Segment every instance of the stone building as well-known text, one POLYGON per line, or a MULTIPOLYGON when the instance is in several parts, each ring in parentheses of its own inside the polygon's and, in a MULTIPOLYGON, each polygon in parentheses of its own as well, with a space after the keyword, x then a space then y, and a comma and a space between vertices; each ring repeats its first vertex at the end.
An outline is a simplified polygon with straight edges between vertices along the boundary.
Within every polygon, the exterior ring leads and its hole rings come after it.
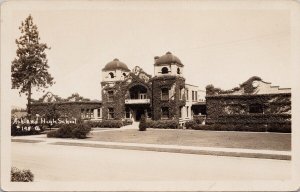
POLYGON ((252 77, 238 87, 225 91, 215 88, 211 85, 207 86, 206 91, 207 124, 254 124, 291 123, 291 88, 280 88, 277 86, 272 86, 271 83, 263 81, 260 77, 252 77))
POLYGON ((102 80, 101 84, 102 88, 102 114, 103 119, 132 119, 135 121, 139 121, 142 115, 143 115, 154 120, 167 119, 175 119, 182 123, 193 118, 193 115, 205 114, 205 106, 204 97, 201 98, 201 90, 196 86, 186 84, 184 74, 184 66, 180 59, 168 51, 166 54, 160 57, 154 57, 154 76, 147 73, 144 70, 137 66, 130 70, 128 68, 126 64, 116 59, 106 64, 102 71, 102 80))

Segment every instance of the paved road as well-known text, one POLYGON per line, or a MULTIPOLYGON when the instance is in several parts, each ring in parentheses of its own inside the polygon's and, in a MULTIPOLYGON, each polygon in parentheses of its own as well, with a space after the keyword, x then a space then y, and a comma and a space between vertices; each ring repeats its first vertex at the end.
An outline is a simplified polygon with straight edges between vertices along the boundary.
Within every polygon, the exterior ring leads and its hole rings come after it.
POLYGON ((21 168, 31 169, 35 176, 35 181, 117 181, 121 180, 126 181, 164 181, 171 180, 175 181, 194 180, 224 180, 228 179, 233 180, 239 179, 246 180, 279 179, 281 180, 290 179, 291 161, 279 160, 227 157, 198 155, 143 151, 100 148, 54 145, 43 143, 30 143, 12 142, 12 165, 21 168))

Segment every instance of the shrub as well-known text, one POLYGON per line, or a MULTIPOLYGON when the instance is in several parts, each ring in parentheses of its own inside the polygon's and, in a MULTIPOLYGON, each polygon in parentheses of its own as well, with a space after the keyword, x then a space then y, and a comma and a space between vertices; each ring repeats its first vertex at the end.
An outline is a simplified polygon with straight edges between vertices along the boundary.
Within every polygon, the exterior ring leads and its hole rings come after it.
POLYGON ((11 181, 14 182, 32 182, 34 180, 34 176, 32 172, 29 170, 19 170, 18 168, 14 167, 12 167, 11 170, 11 181))
POLYGON ((84 124, 86 124, 90 126, 91 127, 107 128, 119 128, 123 126, 123 124, 122 120, 104 120, 102 121, 85 121, 84 124))
POLYGON ((139 125, 139 131, 146 131, 147 126, 146 121, 146 119, 144 115, 142 115, 141 118, 139 125))
POLYGON ((158 121, 151 120, 147 120, 146 123, 146 127, 157 128, 171 129, 175 129, 179 128, 179 122, 176 120, 156 120, 158 121))
POLYGON ((78 138, 81 139, 86 138, 86 135, 91 131, 91 127, 86 124, 77 124, 72 131, 72 137, 78 138))
POLYGON ((290 133, 291 131, 291 125, 289 124, 231 124, 233 125, 227 124, 217 124, 205 125, 195 124, 194 122, 190 121, 191 122, 186 122, 186 128, 188 129, 201 130, 223 131, 240 131, 259 132, 279 132, 290 133))
POLYGON ((132 123, 134 122, 130 119, 124 119, 123 122, 123 126, 130 125, 134 124, 132 123))
POLYGON ((65 138, 76 138, 81 139, 86 138, 86 135, 91 131, 91 127, 88 124, 82 123, 78 124, 66 124, 62 125, 59 129, 54 131, 49 131, 51 132, 47 133, 47 137, 65 138))

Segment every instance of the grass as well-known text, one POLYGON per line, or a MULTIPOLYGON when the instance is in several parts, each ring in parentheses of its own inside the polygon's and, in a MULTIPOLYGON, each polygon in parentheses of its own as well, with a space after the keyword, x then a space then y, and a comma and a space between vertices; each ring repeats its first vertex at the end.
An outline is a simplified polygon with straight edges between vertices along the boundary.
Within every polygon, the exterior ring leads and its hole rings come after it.
POLYGON ((270 150, 291 151, 291 134, 274 133, 262 132, 230 132, 212 131, 190 130, 175 130, 153 129, 147 129, 147 131, 141 132, 137 130, 119 130, 115 131, 95 132, 90 134, 86 140, 113 142, 139 143, 152 144, 177 145, 189 146, 210 147, 240 148, 251 149, 263 149, 270 150))

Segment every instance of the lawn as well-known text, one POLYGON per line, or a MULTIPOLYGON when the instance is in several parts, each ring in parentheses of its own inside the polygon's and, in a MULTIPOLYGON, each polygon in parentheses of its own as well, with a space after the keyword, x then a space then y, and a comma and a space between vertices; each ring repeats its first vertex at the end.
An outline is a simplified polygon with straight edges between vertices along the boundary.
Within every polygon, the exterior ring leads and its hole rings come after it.
POLYGON ((287 151, 291 150, 291 134, 278 133, 258 132, 227 132, 192 130, 184 130, 176 129, 178 130, 164 129, 148 129, 142 132, 137 130, 120 130, 114 131, 96 132, 90 133, 88 140, 114 142, 140 143, 153 144, 176 145, 190 146, 209 147, 219 147, 236 148, 257 149, 278 150, 287 151))

